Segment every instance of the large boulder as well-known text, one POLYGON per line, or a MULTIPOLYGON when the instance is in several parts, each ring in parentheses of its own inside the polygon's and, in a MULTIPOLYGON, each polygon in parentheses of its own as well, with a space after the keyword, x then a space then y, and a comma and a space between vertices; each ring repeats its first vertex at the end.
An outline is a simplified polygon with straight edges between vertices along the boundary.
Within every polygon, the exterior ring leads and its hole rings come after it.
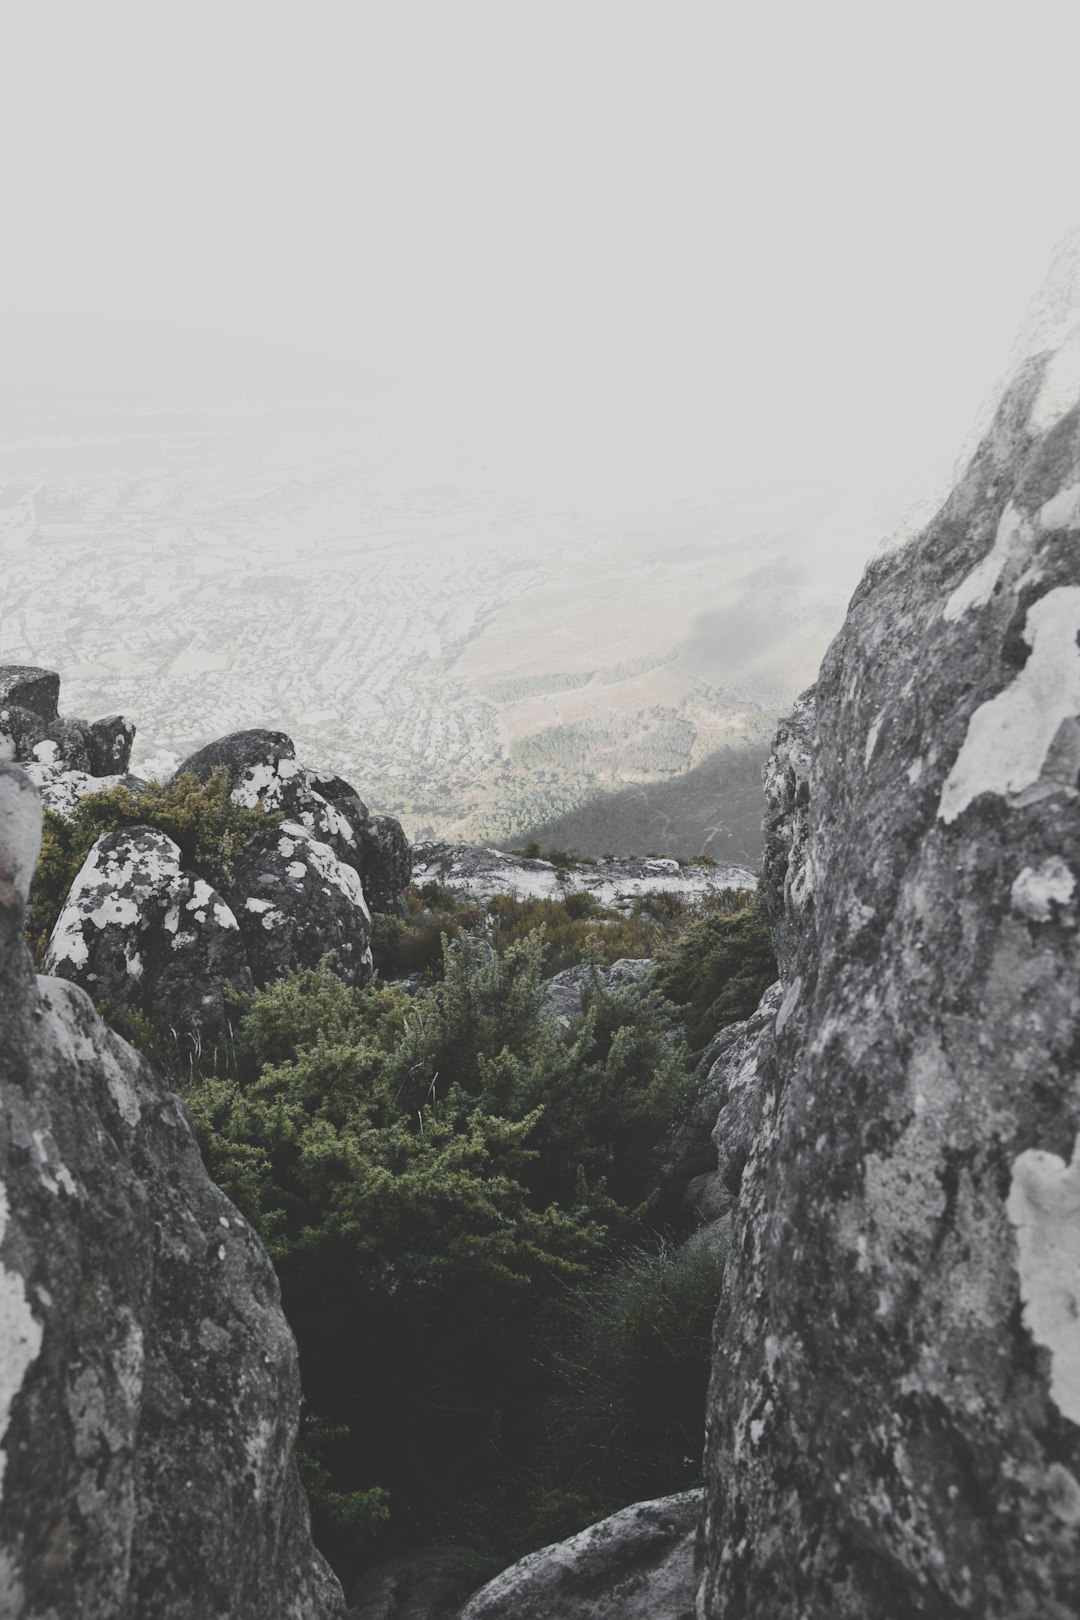
POLYGON ((343 1620, 344 1606, 338 1583, 311 1544, 306 1503, 291 1460, 300 1404, 296 1356, 271 1264, 252 1230, 205 1174, 186 1111, 145 1061, 105 1026, 82 990, 61 980, 35 979, 21 936, 25 899, 40 837, 41 804, 24 771, 0 765, 0 1176, 0 1613, 12 1620, 343 1620))
POLYGON ((359 827, 360 849, 358 868, 373 910, 400 916, 405 915, 404 890, 411 883, 413 867, 411 846, 400 823, 394 817, 379 815, 370 817, 359 827))
POLYGON ((636 1504, 562 1542, 534 1552, 499 1575, 472 1598, 460 1613, 460 1620, 694 1620, 694 1546, 701 1507, 700 1492, 694 1491, 650 1502, 636 1504))
POLYGON ((233 800, 249 808, 260 808, 265 812, 302 825, 312 838, 329 846, 338 858, 358 870, 361 856, 361 829, 369 817, 365 806, 353 795, 363 817, 357 815, 347 800, 344 805, 333 802, 320 791, 318 784, 324 780, 291 757, 283 757, 249 766, 237 780, 232 793, 233 800))
POLYGON ((313 838, 300 823, 286 822, 256 836, 239 859, 229 897, 243 936, 248 962, 257 985, 263 985, 293 968, 314 967, 327 952, 334 952, 336 972, 350 985, 362 985, 372 977, 371 919, 358 874, 354 868, 338 860, 330 846, 313 838))
POLYGON ((160 1029, 197 1045, 214 1040, 225 1022, 227 991, 250 991, 252 980, 237 919, 222 897, 206 882, 183 869, 180 848, 159 829, 135 825, 104 834, 96 841, 74 882, 48 944, 47 971, 79 984, 99 1002, 141 1010, 160 1029))
POLYGON ((1073 242, 988 431, 945 505, 921 536, 873 561, 823 666, 815 697, 787 729, 770 773, 767 873, 782 976, 782 1000, 756 1043, 740 1116, 755 1125, 738 1181, 709 1409, 700 1620, 915 1620, 1065 1620, 1080 1613, 1080 1092, 1076 1077, 1080 968, 1080 240, 1073 242))
POLYGON ((187 757, 177 768, 176 775, 193 774, 201 780, 207 780, 221 767, 228 771, 231 788, 235 788, 248 770, 257 766, 274 767, 281 759, 295 759, 295 745, 285 733, 260 728, 254 728, 229 734, 206 745, 187 757))

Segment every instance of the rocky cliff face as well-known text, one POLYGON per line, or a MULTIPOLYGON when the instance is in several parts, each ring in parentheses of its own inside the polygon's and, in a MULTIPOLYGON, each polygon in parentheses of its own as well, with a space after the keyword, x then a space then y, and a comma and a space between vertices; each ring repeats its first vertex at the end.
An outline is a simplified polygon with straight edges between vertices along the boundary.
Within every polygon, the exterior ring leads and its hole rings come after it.
MULTIPOLYGON (((782 977, 780 1007, 739 1054, 752 1131, 745 1167, 727 1160, 736 1203, 709 1414, 700 1616, 719 1620, 766 1614, 777 1620, 906 1620, 915 1616, 1058 1620, 1080 1613, 1080 1092, 1077 1083, 1080 982, 1080 334, 1076 248, 1037 327, 983 442, 943 509, 920 537, 871 564, 810 697, 782 733, 768 775, 767 874, 782 977)), ((731 1088, 720 1148, 746 1123, 731 1088)))
POLYGON ((24 771, 0 764, 0 1000, 5 1025, 0 1050, 0 1615, 27 1620, 336 1620, 345 1612, 338 1584, 310 1543, 306 1504, 290 1459, 300 1402, 296 1357, 270 1262, 250 1228, 204 1173, 186 1112, 145 1062, 100 1021, 83 991, 59 980, 35 979, 21 937, 24 904, 40 841, 41 803, 24 771))

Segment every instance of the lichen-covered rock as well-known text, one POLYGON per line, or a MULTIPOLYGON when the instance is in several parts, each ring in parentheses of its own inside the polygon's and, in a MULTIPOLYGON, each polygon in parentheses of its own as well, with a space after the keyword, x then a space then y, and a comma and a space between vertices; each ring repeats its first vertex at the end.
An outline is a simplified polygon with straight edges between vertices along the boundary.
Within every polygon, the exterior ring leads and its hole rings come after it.
POLYGON ((179 847, 160 830, 136 825, 115 830, 98 838, 76 877, 48 944, 47 971, 81 985, 99 1002, 139 1009, 160 1029, 199 1043, 215 1038, 226 1017, 226 990, 250 991, 252 980, 237 919, 223 899, 208 883, 183 869, 179 847))
POLYGON ((594 985, 608 992, 629 988, 642 988, 655 962, 649 958, 633 959, 623 958, 610 965, 575 964, 555 974, 545 982, 542 1012, 564 1028, 583 1014, 588 993, 594 985))
POLYGON ((359 829, 361 847, 359 869, 370 904, 375 911, 400 916, 406 912, 402 893, 412 880, 412 849, 401 825, 395 818, 385 815, 371 816, 359 829))
POLYGON ((228 771, 231 787, 235 788, 248 770, 256 766, 275 766, 281 759, 295 759, 295 745, 285 733, 259 728, 254 728, 229 734, 206 745, 185 759, 177 768, 176 775, 192 774, 206 781, 222 766, 228 771))
POLYGON ((336 972, 350 985, 364 985, 372 975, 371 919, 358 874, 353 867, 340 861, 329 846, 312 838, 304 825, 287 821, 255 837, 239 859, 228 898, 239 923, 247 951, 247 959, 256 984, 264 985, 292 968, 314 967, 327 952, 334 951, 336 972))
POLYGON ((361 851, 360 825, 346 810, 323 795, 317 784, 322 779, 290 756, 249 766, 239 778, 231 793, 234 801, 250 808, 257 807, 303 826, 312 838, 329 846, 338 858, 359 870, 361 851))
POLYGON ((510 1567, 477 1593, 461 1611, 460 1620, 694 1620, 694 1544, 701 1508, 700 1492, 694 1491, 650 1502, 636 1504, 562 1542, 539 1550, 510 1567))
POLYGON ((871 564, 821 670, 812 725, 808 705, 787 733, 771 776, 770 903, 777 926, 784 996, 746 1082, 745 1118, 761 1117, 741 1176, 720 1314, 707 1448, 702 1620, 916 1620, 1066 1620, 1080 1613, 1080 1092, 1076 1076, 1080 1001, 1080 238, 1056 284, 1071 310, 1037 322, 1037 346, 1018 368, 984 440, 942 510, 921 536, 871 564))
POLYGON ((119 715, 92 722, 58 715, 59 676, 51 671, 24 666, 0 666, 0 757, 29 765, 46 774, 41 786, 55 786, 57 801, 66 796, 59 779, 66 773, 99 778, 121 778, 128 770, 135 727, 119 715))
POLYGON ((343 1620, 341 1589, 310 1542, 306 1504, 290 1459, 300 1404, 296 1355, 269 1260, 251 1229, 205 1174, 186 1111, 147 1064, 101 1022, 83 991, 62 981, 35 978, 20 936, 26 895, 40 838, 41 807, 24 771, 0 765, 0 1201, 0 1609, 6 1620, 343 1620))
POLYGON ((123 786, 136 793, 144 792, 148 783, 130 774, 103 776, 94 776, 86 772, 75 771, 47 762, 52 756, 49 751, 53 745, 46 743, 36 753, 34 759, 26 763, 23 768, 40 793, 45 808, 61 815, 68 815, 87 795, 107 792, 118 786, 123 786))
POLYGON ((0 665, 0 709, 12 705, 36 713, 44 722, 49 723, 57 718, 60 680, 58 673, 41 668, 19 665, 0 665))
POLYGON ((88 750, 90 759, 89 772, 95 777, 123 776, 128 772, 136 727, 121 715, 100 718, 89 725, 88 750))
POLYGON ((205 746, 180 764, 177 775, 189 772, 205 779, 223 765, 228 771, 234 799, 250 808, 257 805, 302 826, 313 839, 330 847, 339 860, 353 867, 362 881, 366 902, 372 910, 404 915, 403 892, 412 878, 411 846, 399 823, 391 817, 372 816, 353 788, 340 778, 309 769, 296 761, 294 742, 284 733, 253 729, 231 734, 205 746))

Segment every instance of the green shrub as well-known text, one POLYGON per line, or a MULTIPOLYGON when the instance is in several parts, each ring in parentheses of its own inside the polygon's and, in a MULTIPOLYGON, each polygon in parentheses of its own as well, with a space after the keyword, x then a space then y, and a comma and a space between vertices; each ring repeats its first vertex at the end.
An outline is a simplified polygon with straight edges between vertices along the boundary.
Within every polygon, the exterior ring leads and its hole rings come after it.
POLYGON ((68 815, 45 811, 41 854, 30 892, 25 934, 39 966, 43 961, 48 941, 73 882, 93 845, 101 835, 127 825, 148 825, 165 833, 179 846, 184 865, 219 890, 229 887, 236 861, 252 837, 269 824, 265 812, 240 806, 231 799, 228 771, 221 767, 205 783, 189 772, 163 785, 153 781, 140 793, 121 785, 84 797, 68 815))
POLYGON ((677 1247, 631 1248, 590 1279, 567 1290, 545 1323, 544 1348, 552 1383, 537 1426, 538 1440, 531 1460, 496 1497, 479 1497, 472 1507, 471 1531, 482 1557, 476 1580, 484 1580, 531 1549, 565 1538, 635 1501, 667 1495, 696 1486, 701 1478, 705 1401, 710 1373, 712 1325, 723 1279, 724 1253, 701 1245, 677 1247))
POLYGON ((731 892, 704 906, 682 931, 673 937, 662 952, 652 981, 663 996, 685 1012, 690 1050, 701 1052, 721 1029, 751 1016, 764 990, 777 979, 777 971, 763 893, 752 896, 731 892))
POLYGON ((535 1414, 551 1379, 536 1356, 539 1324, 554 1292, 587 1278, 612 1242, 642 1238, 652 1189, 649 1149, 689 1084, 680 1052, 668 1051, 664 1036, 671 1015, 657 997, 595 994, 572 1033, 542 1015, 544 941, 534 934, 497 951, 487 937, 463 933, 446 944, 442 978, 414 994, 377 982, 360 991, 345 987, 328 966, 288 976, 254 996, 237 1030, 235 1071, 199 1079, 189 1100, 211 1174, 259 1229, 277 1265, 287 1313, 298 1338, 306 1399, 320 1422, 350 1431, 331 1489, 345 1497, 382 1487, 391 1490, 398 1527, 461 1525, 461 1500, 492 1477, 504 1478, 535 1443, 535 1414))

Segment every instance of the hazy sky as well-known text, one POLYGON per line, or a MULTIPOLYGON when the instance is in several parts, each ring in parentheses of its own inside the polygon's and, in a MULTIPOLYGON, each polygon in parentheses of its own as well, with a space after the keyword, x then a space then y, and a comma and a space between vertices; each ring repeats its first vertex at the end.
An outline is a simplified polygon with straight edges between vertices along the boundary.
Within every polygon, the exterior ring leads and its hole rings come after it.
POLYGON ((291 349, 321 351, 360 393, 396 385, 396 409, 428 423, 459 425, 509 476, 555 489, 582 479, 675 495, 764 479, 920 477, 952 458, 996 373, 1057 240, 1080 216, 1076 74, 1080 9, 1075 3, 760 3, 683 0, 353 0, 352 4, 15 2, 3 21, 1 317, 16 341, 46 334, 63 361, 73 332, 88 340, 128 320, 208 328, 223 352, 240 338, 275 367, 291 349))

